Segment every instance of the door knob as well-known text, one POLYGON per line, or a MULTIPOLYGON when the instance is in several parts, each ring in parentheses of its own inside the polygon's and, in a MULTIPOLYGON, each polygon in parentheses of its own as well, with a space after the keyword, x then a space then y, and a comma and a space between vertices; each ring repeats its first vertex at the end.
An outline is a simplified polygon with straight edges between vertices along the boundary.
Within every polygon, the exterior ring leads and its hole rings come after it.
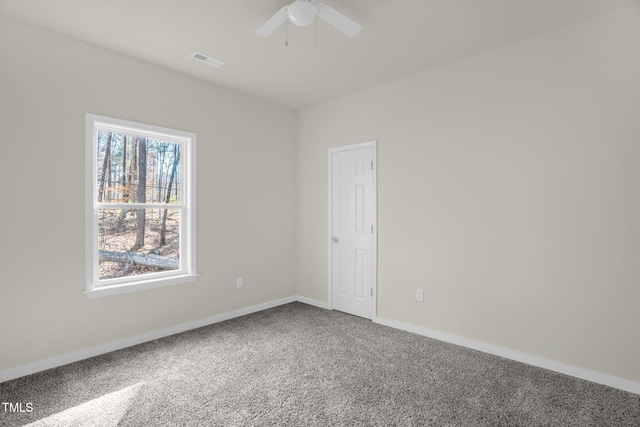
POLYGON ((335 243, 338 243, 339 241, 338 237, 332 237, 332 241, 335 243))

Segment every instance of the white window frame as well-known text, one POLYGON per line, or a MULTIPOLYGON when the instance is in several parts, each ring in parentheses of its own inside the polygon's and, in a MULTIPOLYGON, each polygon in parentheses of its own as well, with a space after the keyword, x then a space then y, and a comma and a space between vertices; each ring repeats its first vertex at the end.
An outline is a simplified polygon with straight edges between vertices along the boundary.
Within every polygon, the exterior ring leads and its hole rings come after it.
POLYGON ((196 133, 187 132, 87 113, 86 118, 86 251, 86 285, 84 293, 89 298, 93 298, 126 293, 194 281, 197 277, 196 268, 196 162, 196 133), (126 203, 127 208, 177 208, 181 210, 180 231, 180 268, 176 270, 142 275, 100 280, 98 274, 98 213, 100 208, 121 208, 123 204, 105 203, 98 203, 97 192, 97 148, 98 131, 104 131, 166 141, 180 144, 181 150, 181 195, 179 204, 139 203, 126 203))

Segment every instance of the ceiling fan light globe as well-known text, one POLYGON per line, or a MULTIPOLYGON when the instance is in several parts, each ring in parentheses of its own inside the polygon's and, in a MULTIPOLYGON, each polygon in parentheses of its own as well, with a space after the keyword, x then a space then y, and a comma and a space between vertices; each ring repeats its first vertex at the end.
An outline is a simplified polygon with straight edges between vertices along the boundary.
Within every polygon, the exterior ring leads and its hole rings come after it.
POLYGON ((305 1, 296 1, 287 7, 287 14, 290 21, 294 24, 298 26, 304 27, 310 25, 314 20, 316 16, 317 10, 316 6, 309 2, 305 1))

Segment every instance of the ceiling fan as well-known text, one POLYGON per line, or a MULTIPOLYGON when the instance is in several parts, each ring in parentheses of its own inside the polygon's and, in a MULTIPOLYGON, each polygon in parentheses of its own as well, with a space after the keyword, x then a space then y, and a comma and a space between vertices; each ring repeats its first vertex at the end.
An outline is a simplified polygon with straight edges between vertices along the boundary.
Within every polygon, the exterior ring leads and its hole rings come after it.
POLYGON ((279 27, 288 20, 298 26, 306 27, 312 23, 318 16, 331 25, 349 37, 353 37, 362 30, 362 26, 344 15, 325 3, 319 3, 315 4, 308 0, 296 0, 292 3, 283 7, 276 13, 256 31, 257 35, 265 37, 270 35, 279 27))

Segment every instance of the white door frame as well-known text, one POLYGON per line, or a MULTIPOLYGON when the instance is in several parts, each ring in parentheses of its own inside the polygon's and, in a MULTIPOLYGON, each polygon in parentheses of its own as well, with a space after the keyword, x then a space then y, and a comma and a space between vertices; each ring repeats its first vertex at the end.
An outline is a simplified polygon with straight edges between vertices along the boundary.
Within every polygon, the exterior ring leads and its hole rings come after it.
POLYGON ((372 222, 373 220, 373 246, 372 255, 373 281, 372 285, 373 293, 372 300, 371 321, 377 317, 377 140, 370 141, 343 146, 330 148, 328 152, 328 234, 326 239, 328 248, 328 303, 329 309, 333 310, 333 288, 332 284, 333 270, 333 260, 332 253, 333 247, 331 239, 333 236, 333 229, 332 210, 333 206, 332 189, 332 179, 333 175, 332 170, 332 154, 361 148, 372 147, 372 153, 373 168, 372 181, 373 203, 372 222))

